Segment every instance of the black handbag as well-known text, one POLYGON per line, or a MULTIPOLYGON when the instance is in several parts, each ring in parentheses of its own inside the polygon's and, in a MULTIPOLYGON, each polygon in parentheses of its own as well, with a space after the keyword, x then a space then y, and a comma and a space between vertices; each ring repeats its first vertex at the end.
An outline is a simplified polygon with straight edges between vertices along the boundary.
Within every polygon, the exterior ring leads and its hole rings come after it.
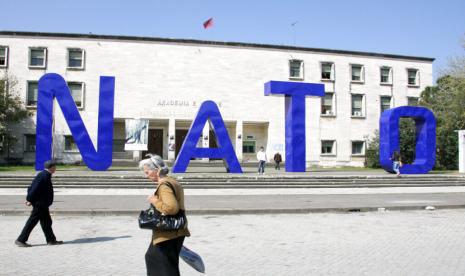
MULTIPOLYGON (((178 213, 174 215, 164 215, 160 212, 151 204, 149 209, 141 211, 138 220, 140 229, 145 229, 163 231, 168 231, 184 229, 187 227, 187 218, 184 210, 180 209, 178 213)), ((173 191, 176 197, 175 190, 168 182, 167 184, 173 191)))

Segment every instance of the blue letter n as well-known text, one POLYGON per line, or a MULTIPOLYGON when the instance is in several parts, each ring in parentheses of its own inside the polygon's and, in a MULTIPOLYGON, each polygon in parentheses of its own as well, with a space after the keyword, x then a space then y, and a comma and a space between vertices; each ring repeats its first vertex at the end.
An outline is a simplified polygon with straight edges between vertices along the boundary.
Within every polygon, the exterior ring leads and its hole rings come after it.
POLYGON ((112 165, 112 156, 113 122, 114 100, 114 77, 100 77, 100 85, 97 151, 90 138, 65 80, 59 74, 49 73, 40 78, 38 85, 37 122, 36 133, 36 162, 35 166, 36 170, 42 170, 45 161, 52 159, 52 127, 54 114, 53 113, 53 99, 56 98, 66 121, 71 131, 72 135, 86 165, 93 170, 105 170, 112 165))

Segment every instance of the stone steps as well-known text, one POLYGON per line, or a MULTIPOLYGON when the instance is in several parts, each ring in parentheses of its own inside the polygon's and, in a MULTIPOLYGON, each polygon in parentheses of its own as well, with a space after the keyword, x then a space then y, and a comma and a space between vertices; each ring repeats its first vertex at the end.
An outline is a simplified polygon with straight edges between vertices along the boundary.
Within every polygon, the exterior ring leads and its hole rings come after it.
MULTIPOLYGON (((205 188, 209 189, 232 188, 314 188, 343 188, 366 187, 427 187, 450 186, 465 186, 465 177, 447 176, 406 176, 399 178, 388 176, 307 176, 299 177, 291 176, 257 177, 246 176, 238 177, 232 176, 230 177, 179 177, 178 180, 186 189, 196 189, 205 188)), ((153 184, 143 177, 127 176, 107 176, 103 175, 95 176, 77 176, 70 175, 68 176, 61 176, 53 178, 54 187, 59 188, 127 188, 132 189, 149 188, 153 188, 153 184)), ((4 175, 0 177, 0 188, 25 188, 29 186, 32 180, 33 176, 12 176, 4 175)))

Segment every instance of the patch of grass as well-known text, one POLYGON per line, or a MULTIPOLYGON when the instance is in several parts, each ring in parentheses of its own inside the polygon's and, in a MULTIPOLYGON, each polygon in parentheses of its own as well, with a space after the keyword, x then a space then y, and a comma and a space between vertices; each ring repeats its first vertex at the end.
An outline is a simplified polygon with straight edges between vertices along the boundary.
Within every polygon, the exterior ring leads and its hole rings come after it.
POLYGON ((0 172, 17 171, 34 171, 34 167, 31 165, 17 165, 15 166, 0 166, 0 172))

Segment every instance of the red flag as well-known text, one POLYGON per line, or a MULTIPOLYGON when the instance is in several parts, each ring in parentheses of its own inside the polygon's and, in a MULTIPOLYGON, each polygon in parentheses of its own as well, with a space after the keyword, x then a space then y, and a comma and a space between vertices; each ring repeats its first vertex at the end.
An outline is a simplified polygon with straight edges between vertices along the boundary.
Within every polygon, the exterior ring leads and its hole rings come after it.
POLYGON ((207 29, 213 26, 213 18, 211 18, 209 19, 203 23, 204 29, 207 29))

